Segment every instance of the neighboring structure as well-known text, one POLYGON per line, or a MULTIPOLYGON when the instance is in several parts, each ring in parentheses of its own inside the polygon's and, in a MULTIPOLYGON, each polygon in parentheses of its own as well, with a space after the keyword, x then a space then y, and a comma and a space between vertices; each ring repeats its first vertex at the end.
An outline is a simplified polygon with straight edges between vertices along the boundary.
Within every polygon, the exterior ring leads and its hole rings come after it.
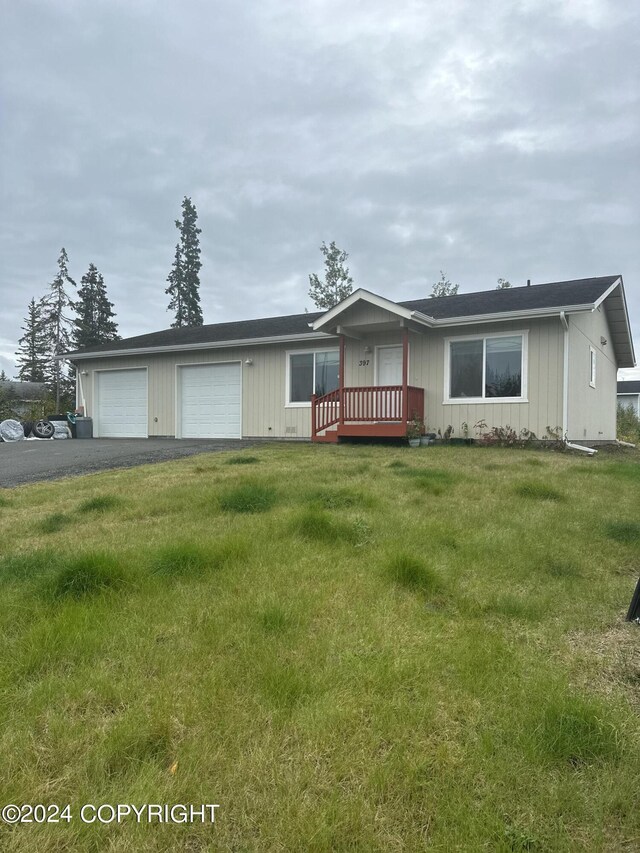
POLYGON ((106 437, 278 437, 336 441, 341 436, 404 436, 409 418, 422 416, 432 431, 453 426, 455 436, 482 419, 489 425, 532 430, 538 437, 557 427, 569 440, 589 443, 616 439, 616 369, 636 365, 621 276, 611 276, 395 303, 361 288, 328 312, 165 330, 66 355, 78 368, 78 403, 94 421, 94 435, 106 437))
POLYGON ((42 404, 47 394, 46 383, 22 381, 0 380, 0 391, 4 392, 10 401, 12 409, 16 416, 20 416, 26 413, 36 404, 42 404))
POLYGON ((627 381, 619 381, 617 384, 617 400, 618 404, 629 408, 635 413, 636 417, 640 417, 640 381, 631 380, 627 381))

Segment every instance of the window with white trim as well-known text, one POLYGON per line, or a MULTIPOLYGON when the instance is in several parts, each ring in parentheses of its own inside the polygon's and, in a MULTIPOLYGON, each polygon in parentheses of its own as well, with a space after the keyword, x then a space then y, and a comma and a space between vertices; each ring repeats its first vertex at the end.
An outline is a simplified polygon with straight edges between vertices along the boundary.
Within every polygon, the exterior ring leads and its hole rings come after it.
POLYGON ((446 342, 447 376, 445 392, 445 398, 451 401, 496 399, 507 400, 523 400, 526 396, 525 380, 526 372, 526 333, 452 339, 446 342))
POLYGON ((298 406, 310 405, 311 397, 313 393, 319 396, 326 394, 338 388, 339 382, 339 350, 324 350, 322 351, 307 351, 295 353, 288 353, 287 372, 287 405, 298 406))
POLYGON ((596 388, 596 351, 591 345, 589 348, 589 378, 590 376, 589 383, 590 387, 596 388))

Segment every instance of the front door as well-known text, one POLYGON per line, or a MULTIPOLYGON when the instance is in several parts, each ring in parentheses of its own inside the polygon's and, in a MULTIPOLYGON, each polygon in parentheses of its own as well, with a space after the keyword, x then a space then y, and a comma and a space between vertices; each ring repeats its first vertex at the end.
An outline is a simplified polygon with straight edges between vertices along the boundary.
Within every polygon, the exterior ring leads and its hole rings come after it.
MULTIPOLYGON (((377 359, 377 386, 401 386, 403 373, 403 346, 398 346, 378 347, 376 351, 377 359)), ((378 392, 377 402, 377 416, 382 419, 400 419, 402 413, 401 392, 395 391, 378 392)))
POLYGON ((403 346, 390 346, 388 347, 381 347, 377 349, 377 385, 402 385, 403 346))

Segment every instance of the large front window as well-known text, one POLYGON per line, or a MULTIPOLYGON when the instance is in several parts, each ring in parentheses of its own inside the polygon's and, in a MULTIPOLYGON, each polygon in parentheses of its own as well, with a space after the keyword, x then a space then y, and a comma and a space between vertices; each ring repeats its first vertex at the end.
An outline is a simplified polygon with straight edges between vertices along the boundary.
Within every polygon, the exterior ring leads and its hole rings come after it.
POLYGON ((507 398, 514 399, 521 399, 525 396, 523 389, 525 338, 523 334, 452 340, 448 342, 449 371, 447 395, 450 400, 507 398))
POLYGON ((338 388, 339 382, 338 374, 339 370, 339 354, 338 350, 296 353, 289 353, 288 404, 309 404, 313 393, 320 396, 338 388))

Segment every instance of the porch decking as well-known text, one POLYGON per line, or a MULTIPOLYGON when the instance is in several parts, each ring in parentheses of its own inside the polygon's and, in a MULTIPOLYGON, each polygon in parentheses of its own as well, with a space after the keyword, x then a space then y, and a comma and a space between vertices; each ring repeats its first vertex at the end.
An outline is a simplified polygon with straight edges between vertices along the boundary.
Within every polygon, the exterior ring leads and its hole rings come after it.
POLYGON ((311 399, 312 442, 337 442, 340 437, 402 437, 406 435, 408 422, 415 418, 424 420, 424 389, 412 386, 393 385, 389 386, 368 386, 339 388, 323 396, 313 395, 311 399))

